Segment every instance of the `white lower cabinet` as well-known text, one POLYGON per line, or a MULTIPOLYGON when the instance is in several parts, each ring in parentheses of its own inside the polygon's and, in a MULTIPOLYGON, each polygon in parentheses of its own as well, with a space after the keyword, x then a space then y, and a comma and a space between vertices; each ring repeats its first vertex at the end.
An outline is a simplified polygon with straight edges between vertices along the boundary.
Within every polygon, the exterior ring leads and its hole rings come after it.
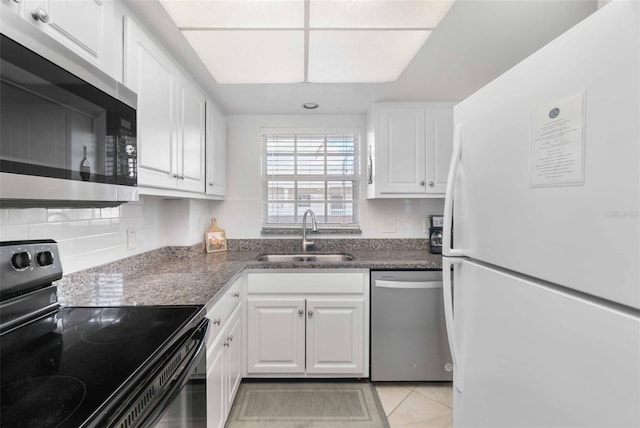
POLYGON ((242 379, 243 355, 243 288, 244 280, 241 278, 233 284, 208 312, 207 316, 210 320, 209 336, 207 342, 206 362, 207 372, 206 381, 207 403, 207 428, 223 428, 242 379))
POLYGON ((247 322, 247 375, 257 377, 308 377, 363 377, 368 376, 368 311, 369 293, 368 286, 368 273, 311 273, 303 274, 297 273, 249 273, 248 279, 247 322))
POLYGON ((305 370, 305 299, 259 299, 249 298, 247 313, 248 340, 247 347, 248 371, 252 373, 294 373, 303 374, 305 370))
POLYGON ((218 338, 207 350, 206 362, 207 368, 206 386, 207 408, 207 428, 223 428, 226 421, 225 402, 226 404, 225 391, 225 378, 224 351, 222 338, 218 338))
POLYGON ((215 340, 207 348, 207 387, 207 428, 214 428, 223 427, 230 411, 242 378, 242 305, 239 303, 226 324, 222 327, 215 340))
POLYGON ((306 373, 323 374, 333 374, 337 373, 352 374, 362 373, 364 368, 364 299, 315 299, 311 298, 307 300, 306 351, 306 373))

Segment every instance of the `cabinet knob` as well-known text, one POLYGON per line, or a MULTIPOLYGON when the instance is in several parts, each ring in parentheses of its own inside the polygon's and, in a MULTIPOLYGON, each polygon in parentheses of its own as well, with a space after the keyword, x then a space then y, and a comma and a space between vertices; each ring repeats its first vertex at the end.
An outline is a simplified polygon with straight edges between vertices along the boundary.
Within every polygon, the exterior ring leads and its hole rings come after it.
POLYGON ((179 175, 177 174, 173 174, 173 178, 178 179, 179 179, 179 175))
POLYGON ((238 298, 240 297, 240 293, 238 292, 234 293, 233 296, 234 298, 238 298))
POLYGON ((301 317, 304 313, 304 310, 300 309, 299 308, 298 313, 301 317))
POLYGON ((431 181, 427 184, 431 187, 435 186, 434 185, 434 182, 432 181, 431 181))
POLYGON ((213 187, 214 184, 212 183, 207 184, 211 187, 213 187))
POLYGON ((229 342, 224 342, 223 346, 225 347, 229 347, 229 345, 230 347, 229 342))
POLYGON ((214 325, 220 325, 221 323, 221 318, 216 318, 218 319, 214 319, 213 322, 214 325))
POLYGON ((182 174, 180 177, 181 180, 184 180, 185 178, 184 174, 183 176, 182 174))
POLYGON ((426 185, 425 184, 425 181, 423 180, 418 183, 422 186, 426 185))
POLYGON ((311 310, 308 311, 308 315, 309 317, 313 316, 313 311, 311 310))
POLYGON ((227 336, 227 340, 228 342, 232 342, 233 340, 233 334, 232 336, 231 334, 227 336))
POLYGON ((44 22, 42 23, 46 23, 49 21, 49 17, 47 12, 42 8, 37 8, 36 10, 32 12, 32 16, 34 20, 44 22))

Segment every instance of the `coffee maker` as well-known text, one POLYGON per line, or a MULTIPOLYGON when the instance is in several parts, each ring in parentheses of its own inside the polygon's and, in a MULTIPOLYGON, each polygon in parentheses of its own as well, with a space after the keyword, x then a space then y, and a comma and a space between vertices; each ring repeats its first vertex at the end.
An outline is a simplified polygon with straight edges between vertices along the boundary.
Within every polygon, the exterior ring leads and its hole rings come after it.
POLYGON ((429 236, 430 252, 433 254, 442 254, 442 247, 443 225, 443 216, 439 215, 433 215, 428 218, 430 219, 429 236))

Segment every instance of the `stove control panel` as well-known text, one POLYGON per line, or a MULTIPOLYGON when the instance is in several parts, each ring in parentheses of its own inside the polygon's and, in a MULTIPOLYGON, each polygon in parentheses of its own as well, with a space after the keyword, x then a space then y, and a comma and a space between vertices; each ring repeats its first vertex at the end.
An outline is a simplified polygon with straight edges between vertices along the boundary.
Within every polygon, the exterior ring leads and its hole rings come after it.
POLYGON ((4 301, 47 286, 62 277, 62 270, 56 241, 51 240, 32 240, 28 241, 14 241, 0 242, 0 301, 4 301))

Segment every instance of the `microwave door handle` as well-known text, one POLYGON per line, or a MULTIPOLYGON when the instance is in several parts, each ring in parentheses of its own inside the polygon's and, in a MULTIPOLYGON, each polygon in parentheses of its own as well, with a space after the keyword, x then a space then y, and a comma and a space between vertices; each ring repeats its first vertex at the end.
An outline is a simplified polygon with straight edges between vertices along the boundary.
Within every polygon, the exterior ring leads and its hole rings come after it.
POLYGON ((452 273, 451 267, 454 266, 453 273, 455 276, 455 265, 462 264, 462 259, 443 257, 442 263, 443 273, 443 293, 445 320, 447 334, 454 368, 454 372, 453 383, 455 387, 459 392, 463 392, 463 369, 461 363, 460 354, 457 345, 455 330, 455 326, 453 310, 452 273))
POLYGON ((450 164, 445 195, 444 218, 442 245, 442 252, 444 256, 463 256, 462 249, 456 249, 452 248, 452 237, 453 215, 453 211, 455 184, 458 169, 461 162, 463 133, 463 124, 456 124, 454 135, 454 139, 453 152, 450 164))

